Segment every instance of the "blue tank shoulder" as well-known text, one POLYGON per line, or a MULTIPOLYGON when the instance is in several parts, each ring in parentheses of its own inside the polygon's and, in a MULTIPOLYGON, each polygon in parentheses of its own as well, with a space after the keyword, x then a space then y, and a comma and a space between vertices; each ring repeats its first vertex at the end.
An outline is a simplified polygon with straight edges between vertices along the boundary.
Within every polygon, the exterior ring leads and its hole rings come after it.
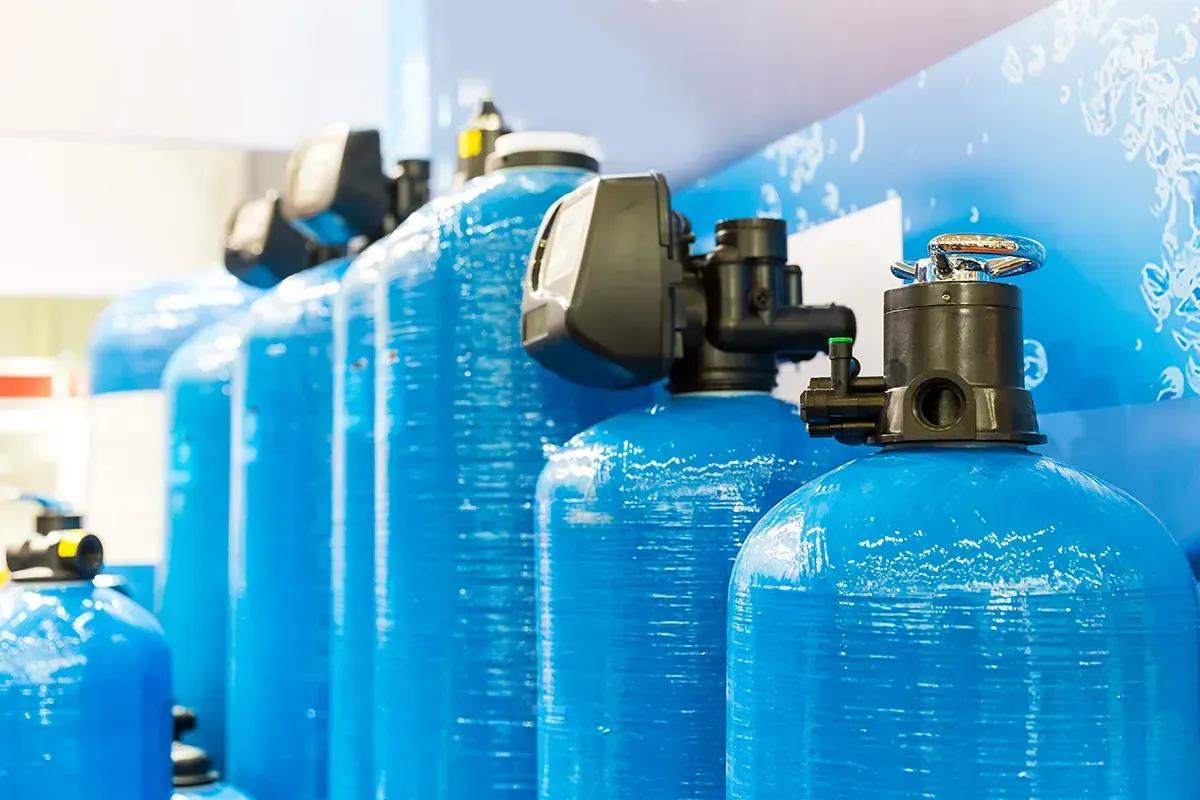
POLYGON ((172 778, 170 656, 160 627, 150 613, 121 593, 84 581, 29 583, 12 581, 0 588, 0 726, 5 732, 5 745, 0 748, 0 784, 8 796, 68 800, 85 797, 97 800, 160 800, 170 796, 172 778))
POLYGON ((1187 560, 1159 521, 1136 500, 1084 473, 1017 447, 900 447, 854 461, 803 487, 766 516, 741 550, 730 585, 728 695, 728 798, 843 797, 840 787, 852 787, 854 796, 922 797, 955 795, 982 782, 994 798, 1184 797, 1200 782, 1200 764, 1195 757, 1198 697, 1196 636, 1197 600, 1187 560), (852 708, 853 726, 841 722, 852 708))
POLYGON ((801 484, 835 466, 850 451, 808 439, 796 408, 761 392, 708 392, 675 396, 662 403, 616 416, 578 435, 552 455, 539 480, 537 497, 540 675, 538 732, 541 796, 563 800, 620 796, 652 800, 684 797, 714 800, 724 797, 725 645, 726 593, 735 556, 746 535, 764 514, 801 484))
POLYGON ((92 330, 89 342, 90 379, 92 394, 158 388, 163 370, 174 351, 196 332, 253 302, 262 292, 240 282, 223 268, 215 267, 177 278, 153 284, 120 297, 102 311, 92 330))

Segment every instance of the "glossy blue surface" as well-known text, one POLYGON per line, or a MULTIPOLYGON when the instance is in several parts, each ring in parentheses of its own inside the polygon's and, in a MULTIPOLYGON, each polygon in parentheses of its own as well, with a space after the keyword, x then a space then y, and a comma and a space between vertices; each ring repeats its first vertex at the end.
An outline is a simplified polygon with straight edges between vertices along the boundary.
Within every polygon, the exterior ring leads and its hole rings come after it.
POLYGON ((231 429, 230 380, 247 319, 243 313, 203 329, 175 352, 162 376, 167 405, 167 502, 165 522, 166 549, 161 581, 159 618, 164 628, 173 657, 173 681, 176 702, 191 707, 204 722, 192 735, 195 744, 207 752, 216 770, 224 770, 226 696, 229 623, 229 549, 231 429))
POLYGON ((355 800, 374 797, 373 745, 375 622, 375 564, 376 478, 374 435, 375 411, 375 299, 384 247, 376 246, 363 253, 348 270, 333 304, 333 462, 332 619, 330 661, 330 738, 329 759, 331 800, 355 800))
POLYGON ((331 591, 332 472, 330 463, 333 420, 332 343, 332 299, 350 262, 342 258, 290 277, 254 304, 232 375, 233 460, 230 535, 230 589, 232 620, 225 763, 230 781, 260 799, 327 800, 327 784, 331 591))
POLYGON ((1130 497, 1061 463, 1017 449, 945 448, 884 451, 850 463, 812 482, 780 504, 756 527, 738 557, 730 587, 728 677, 728 796, 732 800, 969 797, 985 800, 1191 797, 1200 785, 1200 661, 1196 591, 1185 557, 1158 520, 1130 497))
POLYGON ((808 438, 796 407, 761 393, 707 393, 670 397, 666 402, 609 419, 575 437, 550 458, 537 486, 537 562, 540 701, 538 719, 539 796, 545 800, 595 800, 634 797, 644 800, 724 799, 725 661, 726 598, 733 561, 743 540, 762 515, 807 480, 817 477, 853 454, 851 449, 808 438))
POLYGON ((252 800, 249 796, 226 784, 218 782, 195 787, 179 787, 175 789, 172 800, 252 800))
POLYGON ((170 796, 172 783, 170 656, 160 627, 149 612, 117 592, 83 582, 7 583, 0 591, 0 791, 4 797, 44 800, 162 800, 170 796))
POLYGON ((559 379, 529 361, 520 344, 520 301, 528 254, 544 213, 554 201, 593 176, 574 169, 531 168, 504 170, 475 180, 423 209, 387 240, 377 321, 387 328, 377 353, 379 464, 386 465, 386 497, 378 529, 379 637, 375 690, 378 784, 386 796, 431 800, 526 799, 536 791, 536 663, 534 621, 533 499, 546 448, 619 411, 645 404, 649 392, 607 393, 584 390, 559 379))
POLYGON ((96 395, 111 392, 159 389, 162 373, 175 350, 200 330, 253 302, 262 292, 240 282, 223 268, 213 267, 178 278, 160 282, 130 293, 114 301, 99 316, 91 332, 89 344, 90 391, 96 395))

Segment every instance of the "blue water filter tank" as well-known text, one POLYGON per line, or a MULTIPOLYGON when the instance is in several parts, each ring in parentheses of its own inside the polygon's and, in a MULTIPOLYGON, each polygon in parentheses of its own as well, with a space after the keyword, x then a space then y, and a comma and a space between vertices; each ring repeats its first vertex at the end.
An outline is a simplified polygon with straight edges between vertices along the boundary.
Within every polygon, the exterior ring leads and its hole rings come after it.
POLYGON ((151 613, 121 593, 92 583, 103 562, 103 548, 96 536, 77 530, 38 535, 7 551, 11 578, 0 590, 0 730, 4 731, 0 755, 0 793, 5 797, 57 800, 161 800, 171 795, 171 746, 170 657, 162 632, 151 613))
MULTIPOLYGON (((160 618, 173 654, 175 699, 195 710, 205 721, 194 738, 216 770, 224 770, 226 694, 229 650, 229 540, 231 461, 231 376, 249 317, 245 308, 201 330, 175 351, 162 375, 168 433, 164 563, 160 576, 160 618)), ((240 280, 252 280, 262 289, 310 265, 305 237, 282 218, 277 195, 271 194, 244 202, 231 217, 226 244, 226 268, 240 280)))
MULTIPOLYGON (((350 267, 333 302, 333 390, 334 402, 333 449, 332 617, 330 655, 330 732, 329 763, 331 800, 353 800, 374 797, 374 742, 372 721, 375 707, 373 670, 376 642, 375 541, 376 501, 384 492, 377 490, 375 434, 375 310, 381 266, 388 259, 389 249, 382 245, 367 249, 350 267)), ((398 219, 404 219, 429 200, 430 162, 404 159, 393 172, 398 219)))
POLYGON ((1031 397, 1023 387, 1020 291, 996 279, 1038 267, 1046 255, 1038 243, 1013 237, 972 235, 935 238, 927 260, 894 268, 915 283, 885 293, 885 376, 856 378, 848 342, 836 344, 830 378, 812 382, 801 403, 812 434, 884 446, 882 452, 859 459, 806 485, 765 516, 741 549, 730 586, 728 680, 728 797, 732 800, 988 797, 993 800, 1192 797, 1200 784, 1200 663, 1196 590, 1185 555, 1156 518, 1134 499, 1097 479, 1026 449, 1042 441, 1031 397))
POLYGON ((342 257, 288 278, 253 305, 232 374, 232 439, 234 448, 230 505, 230 592, 232 607, 226 727, 226 768, 231 781, 257 797, 296 800, 326 800, 327 784, 331 508, 331 441, 333 414, 331 300, 351 260, 342 257))
MULTIPOLYGON (((229 780, 259 799, 325 800, 329 797, 330 627, 332 608, 333 489, 332 442, 334 420, 333 301, 352 259, 340 257, 290 276, 253 305, 232 375, 232 465, 230 546, 231 646, 226 725, 226 763, 229 780)), ((323 248, 345 248, 352 240, 379 238, 389 209, 378 131, 351 131, 342 127, 329 129, 303 142, 289 161, 281 200, 283 213, 323 248)))
POLYGON ((725 661, 726 593, 737 548, 764 513, 805 482, 840 464, 834 445, 809 439, 797 408, 771 396, 781 359, 802 361, 827 348, 829 336, 854 335, 854 316, 847 308, 801 306, 798 268, 787 263, 786 224, 779 220, 733 220, 719 223, 712 253, 690 253, 686 221, 671 212, 665 181, 652 174, 601 179, 567 196, 545 225, 531 268, 523 307, 525 344, 533 358, 577 383, 615 388, 650 384, 668 376, 669 400, 607 420, 574 437, 550 458, 537 486, 537 561, 539 661, 539 796, 545 800, 599 800, 614 798, 717 800, 724 797, 725 661), (568 290, 555 273, 575 276, 568 290))
POLYGON ((163 376, 163 390, 167 400, 167 474, 166 543, 159 617, 173 653, 173 683, 176 699, 192 705, 209 723, 196 733, 197 743, 210 754, 216 769, 223 769, 229 622, 229 551, 231 428, 230 378, 247 321, 243 313, 214 324, 192 337, 172 358, 163 376))
POLYGON ((835 463, 828 449, 806 441, 798 410, 762 392, 702 392, 674 396, 664 403, 621 415, 580 434, 551 459, 538 485, 538 613, 540 696, 538 723, 540 797, 549 800, 637 796, 641 798, 722 798, 724 793, 724 651, 726 595, 733 560, 744 537, 763 514, 809 478, 822 474, 835 463))
POLYGON ((390 255, 381 277, 377 324, 386 325, 377 354, 377 445, 387 494, 379 526, 379 645, 375 670, 377 782, 382 796, 456 800, 529 797, 536 791, 534 581, 533 505, 535 485, 547 451, 598 420, 645 402, 645 395, 594 392, 574 386, 537 366, 521 351, 519 307, 528 255, 545 212, 560 197, 593 177, 597 164, 585 139, 568 134, 517 133, 498 139, 489 172, 416 214, 386 243, 390 255))
POLYGON ((149 608, 155 608, 155 568, 161 563, 163 550, 166 408, 161 386, 162 373, 175 350, 198 331, 236 311, 246 308, 261 292, 245 285, 219 267, 157 283, 118 298, 103 311, 91 331, 89 346, 90 397, 89 402, 89 458, 86 505, 89 528, 107 536, 108 571, 128 579, 134 595, 149 608))

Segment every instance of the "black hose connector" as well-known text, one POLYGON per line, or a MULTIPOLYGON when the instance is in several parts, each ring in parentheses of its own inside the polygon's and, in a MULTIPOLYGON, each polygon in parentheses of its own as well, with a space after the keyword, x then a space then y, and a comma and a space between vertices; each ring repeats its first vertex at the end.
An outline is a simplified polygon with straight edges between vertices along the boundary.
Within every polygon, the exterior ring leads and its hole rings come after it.
POLYGON ((806 422, 809 434, 817 439, 831 437, 844 444, 859 445, 874 441, 882 425, 882 415, 885 407, 886 389, 883 377, 859 377, 860 365, 852 354, 853 341, 852 337, 833 337, 828 340, 828 350, 831 366, 831 378, 814 378, 801 398, 801 417, 806 422))
POLYGON ((14 582, 80 581, 92 581, 103 567, 104 549, 98 536, 80 530, 54 531, 46 536, 36 535, 7 550, 7 564, 14 582))
POLYGON ((852 337, 857 333, 853 310, 839 305, 803 306, 801 268, 787 262, 787 226, 781 219, 749 218, 721 221, 716 227, 716 246, 711 252, 689 259, 680 293, 688 318, 684 330, 685 352, 673 369, 669 387, 672 392, 722 389, 769 390, 774 387, 778 360, 801 362, 827 350, 830 337, 852 337), (688 335, 688 331, 702 328, 703 336, 688 335))

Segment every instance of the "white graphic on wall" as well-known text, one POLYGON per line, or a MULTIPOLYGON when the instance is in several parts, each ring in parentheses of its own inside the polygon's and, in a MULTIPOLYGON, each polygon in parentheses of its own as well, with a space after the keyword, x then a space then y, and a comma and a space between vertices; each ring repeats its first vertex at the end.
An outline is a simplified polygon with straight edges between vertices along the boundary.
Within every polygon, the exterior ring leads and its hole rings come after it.
POLYGON ((773 143, 764 150, 765 157, 778 165, 779 176, 788 178, 790 191, 798 195, 804 187, 813 181, 818 168, 825 157, 825 148, 821 124, 817 123, 807 128, 773 143))
POLYGON ((857 163, 865 149, 866 128, 863 114, 859 113, 856 120, 857 132, 857 138, 856 145, 849 155, 849 159, 850 163, 857 163))
MULTIPOLYGON (((1117 131, 1125 158, 1131 162, 1141 157, 1155 175, 1155 190, 1147 210, 1163 221, 1160 261, 1141 266, 1140 293, 1158 332, 1168 333, 1183 355, 1180 363, 1165 366, 1159 377, 1158 400, 1181 398, 1187 389, 1200 395, 1200 154, 1192 150, 1191 136, 1200 133, 1200 78, 1181 73, 1178 66, 1192 63, 1197 53, 1197 37, 1185 22, 1164 36, 1157 19, 1150 15, 1113 17, 1118 0, 1062 0, 1057 4, 1051 58, 1056 64, 1066 61, 1080 40, 1089 39, 1108 49, 1105 58, 1086 88, 1080 80, 1079 107, 1086 132, 1104 138, 1117 131)), ((999 67, 1007 79, 1017 84, 1034 73, 1019 58, 1014 47, 1008 47, 999 67)), ((1072 95, 1064 84, 1061 99, 1065 105, 1072 95)), ((1200 23, 1200 16, 1193 15, 1192 24, 1200 23)))
POLYGON ((782 218, 782 202, 778 191, 774 185, 768 183, 761 186, 760 193, 760 201, 757 216, 761 217, 776 218, 782 218))
POLYGON ((1040 342, 1032 339, 1025 339, 1023 343, 1024 359, 1024 384, 1026 389, 1034 389, 1044 381, 1049 371, 1049 367, 1046 350, 1040 342))

